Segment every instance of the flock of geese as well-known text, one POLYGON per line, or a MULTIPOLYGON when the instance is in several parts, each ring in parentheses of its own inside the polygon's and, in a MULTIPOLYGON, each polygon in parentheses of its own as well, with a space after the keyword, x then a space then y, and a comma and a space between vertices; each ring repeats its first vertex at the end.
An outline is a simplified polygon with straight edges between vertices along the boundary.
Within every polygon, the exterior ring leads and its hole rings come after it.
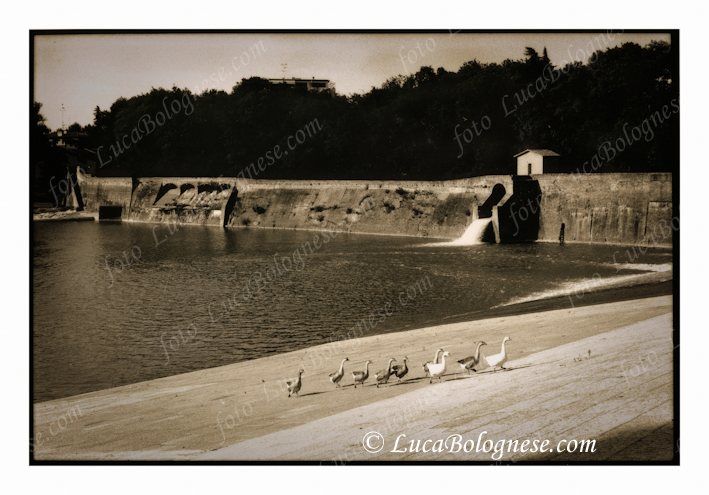
MULTIPOLYGON (((421 365, 424 371, 429 377, 430 384, 434 378, 438 378, 440 383, 448 365, 447 358, 450 357, 450 353, 439 348, 436 352, 433 360, 421 365)), ((407 359, 404 355, 403 364, 391 365, 397 359, 391 358, 388 363, 387 368, 374 373, 377 389, 381 385, 388 384, 389 379, 395 375, 399 381, 408 374, 407 359)), ((478 371, 474 368, 479 365, 481 361, 480 349, 483 345, 487 345, 483 340, 477 343, 475 354, 462 359, 457 362, 461 369, 469 374, 478 371)), ((511 341, 510 337, 505 337, 502 343, 500 353, 484 357, 494 373, 498 368, 503 369, 508 358, 505 346, 507 342, 511 341)), ((353 371, 352 375, 355 389, 358 385, 362 386, 369 377, 369 365, 373 363, 368 359, 364 366, 364 371, 353 371)), ((302 385, 302 375, 305 371, 300 368, 297 379, 287 382, 288 398, 294 393, 297 397, 302 385)), ((329 379, 337 388, 341 387, 340 383, 345 375, 344 364, 349 360, 346 356, 341 362, 339 370, 329 375, 329 379)))

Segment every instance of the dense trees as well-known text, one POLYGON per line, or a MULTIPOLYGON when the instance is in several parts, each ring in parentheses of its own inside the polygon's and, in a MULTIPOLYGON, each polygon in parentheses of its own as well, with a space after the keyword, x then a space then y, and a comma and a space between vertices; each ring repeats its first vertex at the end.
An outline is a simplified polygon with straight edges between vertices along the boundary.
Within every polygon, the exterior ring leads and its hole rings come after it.
POLYGON ((365 94, 343 97, 271 84, 260 78, 243 79, 229 93, 214 90, 195 95, 183 88, 157 89, 132 98, 116 100, 109 110, 96 109, 94 125, 87 131, 100 151, 100 175, 172 176, 234 176, 278 145, 288 151, 288 139, 316 119, 322 128, 259 173, 257 178, 326 179, 448 179, 474 175, 514 173, 513 154, 528 148, 551 148, 562 155, 568 171, 576 170, 598 153, 604 142, 612 142, 647 120, 652 127, 652 138, 646 133, 598 167, 596 172, 634 171, 670 171, 678 164, 678 115, 649 122, 652 115, 673 101, 678 105, 678 89, 670 44, 655 42, 643 48, 631 43, 592 54, 587 63, 574 62, 564 67, 552 67, 545 51, 541 54, 527 47, 524 59, 493 64, 468 61, 456 73, 424 66, 414 75, 393 77, 365 94))
POLYGON ((54 177, 55 183, 64 178, 66 158, 62 152, 51 144, 50 137, 50 131, 45 124, 46 120, 41 113, 42 104, 34 101, 30 110, 30 155, 31 185, 32 189, 39 199, 49 201, 51 197, 50 180, 54 177))

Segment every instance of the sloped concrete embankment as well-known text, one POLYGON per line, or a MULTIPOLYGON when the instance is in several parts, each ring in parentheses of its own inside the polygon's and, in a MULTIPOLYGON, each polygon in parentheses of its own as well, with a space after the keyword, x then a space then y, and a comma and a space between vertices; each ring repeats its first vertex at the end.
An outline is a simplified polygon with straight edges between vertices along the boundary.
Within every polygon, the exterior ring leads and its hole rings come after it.
POLYGON ((508 191, 512 190, 511 176, 486 176, 456 181, 426 182, 406 181, 387 182, 371 181, 248 181, 238 195, 226 224, 230 227, 324 230, 334 225, 348 224, 350 232, 454 239, 459 237, 477 216, 477 208, 486 202, 496 185, 508 191), (373 207, 364 214, 366 204, 373 207))
MULTIPOLYGON (((360 449, 363 435, 375 429, 387 437, 389 447, 381 452, 383 459, 402 460, 402 454, 388 454, 400 432, 412 439, 445 437, 454 433, 474 437, 484 430, 491 439, 559 438, 598 439, 598 455, 608 458, 663 427, 672 419, 672 296, 651 298, 462 322, 382 335, 364 335, 291 352, 50 401, 34 405, 35 458, 41 460, 82 459, 182 459, 193 454, 219 459, 311 459, 337 461, 381 459, 360 449), (473 353, 476 341, 485 338, 484 356, 497 353, 504 336, 510 336, 508 372, 491 373, 483 369, 469 376, 453 366, 441 384, 430 384, 419 364, 431 360, 438 347, 450 352, 453 361, 473 353), (353 389, 350 371, 363 369, 365 360, 372 360, 372 372, 385 366, 390 356, 400 360, 407 355, 410 371, 401 383, 392 380, 389 387, 377 388, 371 376, 366 386, 353 389), (292 379, 300 368, 305 370, 300 398, 287 398, 284 381, 292 379), (328 376, 349 356, 342 388, 335 388, 328 376)), ((672 453, 671 424, 668 443, 645 454, 639 447, 625 452, 643 461, 672 453)), ((436 454, 409 454, 412 460, 429 459, 436 454)), ((482 452, 475 455, 491 463, 490 455, 482 452)), ((470 459, 462 451, 455 458, 470 459)))

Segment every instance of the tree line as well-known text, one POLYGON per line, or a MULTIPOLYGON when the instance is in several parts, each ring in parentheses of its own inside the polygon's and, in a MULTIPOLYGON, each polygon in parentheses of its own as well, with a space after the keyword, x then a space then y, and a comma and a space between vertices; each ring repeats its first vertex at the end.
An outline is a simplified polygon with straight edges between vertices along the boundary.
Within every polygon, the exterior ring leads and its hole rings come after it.
MULTIPOLYGON (((230 92, 211 90, 198 95, 182 88, 158 89, 130 98, 119 98, 107 109, 95 108, 93 124, 81 128, 89 149, 96 151, 97 176, 235 176, 245 170, 257 170, 250 166, 276 146, 288 151, 289 137, 316 119, 321 129, 257 174, 260 179, 368 179, 441 180, 491 174, 514 174, 514 154, 529 148, 549 148, 560 154, 566 171, 575 171, 598 154, 604 143, 613 142, 674 102, 678 109, 678 85, 673 48, 666 42, 654 42, 644 47, 631 43, 593 53, 587 63, 573 62, 561 67, 552 66, 547 55, 527 47, 523 59, 484 64, 472 59, 455 72, 423 66, 416 74, 394 76, 369 92, 348 97, 273 84, 257 76, 239 81, 230 92)), ((592 172, 671 172, 678 166, 679 116, 674 115, 653 123, 651 139, 647 133, 613 156, 592 172)), ((37 106, 36 119, 42 120, 37 106)), ((43 133, 35 128, 33 136, 43 133)))

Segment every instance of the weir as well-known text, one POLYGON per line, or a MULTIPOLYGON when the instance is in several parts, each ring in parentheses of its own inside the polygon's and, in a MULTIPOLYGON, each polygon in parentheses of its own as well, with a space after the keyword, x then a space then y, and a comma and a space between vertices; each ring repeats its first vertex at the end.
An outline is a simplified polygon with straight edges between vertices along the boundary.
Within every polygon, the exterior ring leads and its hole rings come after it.
MULTIPOLYGON (((672 246, 673 223, 671 174, 625 174, 545 174, 523 177, 506 175, 484 176, 447 181, 347 181, 261 180, 218 177, 165 177, 143 178, 78 176, 77 187, 69 189, 90 213, 107 206, 121 208, 121 220, 151 223, 180 222, 214 227, 319 230, 346 223, 351 232, 426 237, 463 245, 480 242, 512 243, 521 242, 559 242, 562 223, 566 242, 629 244, 640 244, 649 240, 654 245, 672 246), (363 215, 361 205, 365 201, 376 206, 363 215)), ((113 217, 118 217, 116 208, 103 213, 113 217)))

